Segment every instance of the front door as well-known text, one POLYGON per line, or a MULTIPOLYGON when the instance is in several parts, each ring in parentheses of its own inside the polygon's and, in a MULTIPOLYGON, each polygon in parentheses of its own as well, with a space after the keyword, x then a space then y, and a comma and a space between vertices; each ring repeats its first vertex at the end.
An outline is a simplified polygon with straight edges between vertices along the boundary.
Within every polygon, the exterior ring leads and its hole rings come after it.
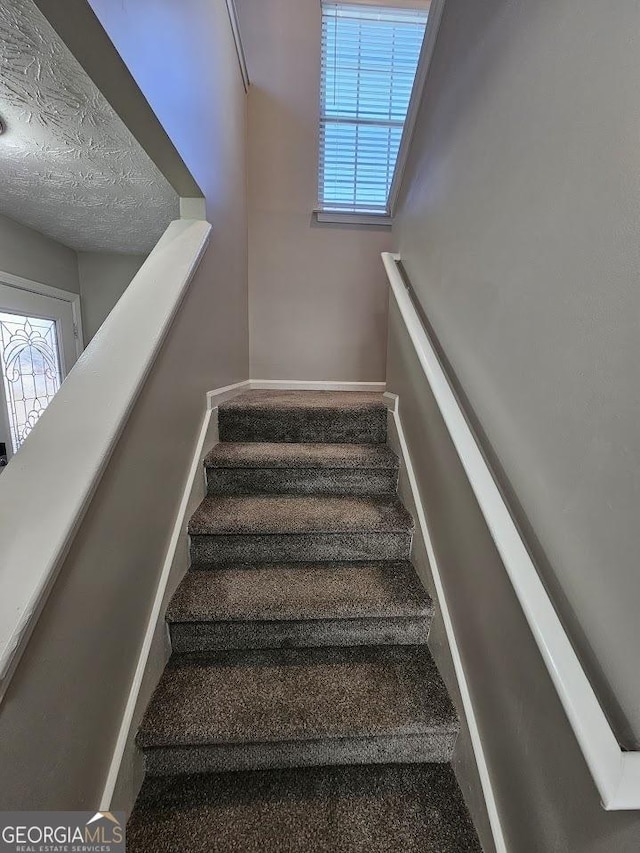
POLYGON ((72 302, 43 295, 0 283, 0 443, 5 443, 8 459, 17 451, 55 394, 77 358, 72 302))

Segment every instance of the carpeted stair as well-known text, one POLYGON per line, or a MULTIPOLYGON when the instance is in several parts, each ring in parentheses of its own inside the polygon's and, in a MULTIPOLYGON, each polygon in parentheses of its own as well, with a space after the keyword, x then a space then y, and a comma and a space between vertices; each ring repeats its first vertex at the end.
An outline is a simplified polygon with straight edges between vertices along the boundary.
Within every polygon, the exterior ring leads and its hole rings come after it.
POLYGON ((173 652, 195 652, 227 649, 423 643, 431 622, 432 604, 408 561, 381 561, 204 565, 189 572, 174 596, 167 613, 173 652))
POLYGON ((128 827, 128 851, 153 851, 298 851, 478 853, 479 845, 449 763, 459 727, 455 712, 425 643, 434 608, 409 561, 414 522, 397 498, 398 460, 386 444, 386 413, 381 395, 346 392, 251 392, 219 407, 219 442, 206 457, 208 494, 189 523, 192 562, 167 611, 173 653, 142 722, 136 741, 145 754, 146 778, 128 827))
POLYGON ((398 459, 385 444, 259 443, 220 442, 205 459, 209 492, 217 495, 266 494, 278 494, 395 495, 398 476, 398 459))

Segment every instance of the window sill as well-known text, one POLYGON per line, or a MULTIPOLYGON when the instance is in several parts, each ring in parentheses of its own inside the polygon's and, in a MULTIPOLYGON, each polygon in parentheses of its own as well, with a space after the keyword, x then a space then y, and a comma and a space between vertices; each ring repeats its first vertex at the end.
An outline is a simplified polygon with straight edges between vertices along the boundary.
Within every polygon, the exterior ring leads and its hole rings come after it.
POLYGON ((316 218, 319 223, 330 223, 360 225, 370 225, 386 227, 391 227, 393 221, 391 216, 387 214, 372 214, 353 212, 341 212, 316 209, 314 212, 316 218))

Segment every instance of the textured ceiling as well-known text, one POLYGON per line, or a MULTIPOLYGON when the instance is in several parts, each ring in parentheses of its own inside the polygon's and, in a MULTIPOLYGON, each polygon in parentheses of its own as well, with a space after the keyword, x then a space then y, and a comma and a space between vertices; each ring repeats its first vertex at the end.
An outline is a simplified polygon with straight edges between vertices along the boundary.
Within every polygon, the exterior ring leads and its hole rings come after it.
POLYGON ((31 0, 0 0, 0 115, 6 131, 0 137, 0 213, 31 226, 77 250, 95 250, 148 253, 171 220, 179 217, 179 198, 31 0))

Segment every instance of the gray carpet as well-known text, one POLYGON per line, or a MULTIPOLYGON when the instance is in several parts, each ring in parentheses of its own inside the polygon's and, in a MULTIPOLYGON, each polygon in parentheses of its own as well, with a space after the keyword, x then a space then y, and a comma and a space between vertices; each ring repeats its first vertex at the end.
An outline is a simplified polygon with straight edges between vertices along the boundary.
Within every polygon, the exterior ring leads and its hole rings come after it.
POLYGON ((255 535, 358 532, 367 533, 411 532, 413 528, 413 519, 396 497, 363 497, 320 495, 308 497, 296 495, 244 496, 221 496, 213 495, 204 499, 190 520, 188 532, 192 535, 215 535, 219 534, 242 535, 255 535))
POLYGON ((428 633, 433 613, 432 601, 419 582, 410 562, 345 562, 223 565, 215 570, 194 570, 187 573, 175 594, 167 612, 173 648, 176 652, 189 652, 234 649, 383 644, 422 644, 428 633))
POLYGON ((220 443, 205 458, 209 493, 189 521, 191 568, 179 586, 166 612, 174 652, 148 707, 136 739, 145 756, 146 780, 129 824, 128 851, 331 851, 477 853, 479 845, 449 764, 460 724, 426 643, 434 606, 409 562, 414 522, 397 497, 398 460, 385 444, 387 414, 380 394, 251 392, 221 405, 219 412, 220 443))
POLYGON ((138 744, 146 747, 179 744, 238 743, 303 739, 365 737, 381 734, 422 734, 439 729, 445 733, 458 732, 458 722, 445 688, 426 646, 372 646, 349 648, 263 650, 248 652, 220 652, 214 656, 174 656, 165 671, 138 733, 138 744))
POLYGON ((278 620, 388 617, 431 614, 432 603, 409 562, 374 561, 349 563, 336 562, 277 564, 229 564, 212 571, 189 571, 176 592, 168 610, 167 617, 170 622, 189 621, 278 620))
POLYGON ((398 473, 398 458, 385 444, 354 445, 348 444, 242 443, 220 442, 209 454, 205 460, 209 493, 231 495, 254 494, 287 494, 390 495, 396 492, 398 473))
POLYGON ((305 647, 388 645, 414 645, 423 643, 428 634, 431 622, 431 614, 423 615, 374 617, 360 616, 352 618, 310 618, 294 620, 254 620, 175 622, 170 623, 170 633, 172 648, 176 653, 209 652, 224 650, 305 647))
POLYGON ((219 439, 224 442, 277 442, 384 443, 386 439, 386 422, 387 412, 381 395, 349 392, 293 392, 251 391, 222 404, 219 408, 219 439))
POLYGON ((138 745, 147 750, 147 767, 157 773, 231 769, 248 766, 275 767, 309 764, 343 763, 346 756, 350 762, 389 760, 390 749, 404 761, 449 761, 459 726, 452 704, 426 646, 367 646, 348 648, 321 648, 219 652, 215 655, 174 656, 165 671, 138 732, 138 745))
POLYGON ((296 444, 250 442, 252 443, 220 442, 209 452, 205 459, 205 468, 293 468, 312 469, 317 468, 340 469, 356 468, 397 470, 399 465, 398 458, 386 444, 324 444, 320 443, 296 444))
POLYGON ((147 779, 128 827, 127 850, 131 853, 309 853, 482 853, 450 766, 442 764, 297 769, 281 771, 259 771, 202 776, 157 777, 147 779))
POLYGON ((363 497, 324 495, 266 495, 228 496, 213 495, 205 498, 192 517, 188 527, 191 540, 191 559, 194 564, 234 561, 282 561, 369 560, 373 559, 400 560, 408 558, 412 541, 413 519, 395 496, 371 496, 363 497))
POLYGON ((318 533, 251 534, 239 535, 191 535, 190 551, 192 564, 196 566, 207 563, 213 566, 231 561, 242 562, 263 562, 334 561, 407 560, 410 554, 412 535, 410 531, 392 532, 318 533))

